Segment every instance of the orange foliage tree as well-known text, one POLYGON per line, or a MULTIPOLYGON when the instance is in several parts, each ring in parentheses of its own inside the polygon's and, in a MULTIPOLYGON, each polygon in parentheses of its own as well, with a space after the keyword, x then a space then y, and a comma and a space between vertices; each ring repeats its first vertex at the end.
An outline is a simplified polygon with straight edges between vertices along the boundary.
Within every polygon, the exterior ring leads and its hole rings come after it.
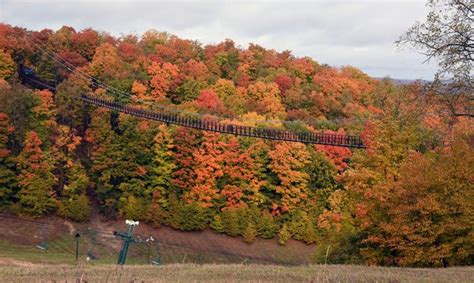
POLYGON ((283 142, 275 145, 275 148, 268 153, 268 155, 271 161, 268 166, 277 176, 277 182, 274 189, 277 196, 275 209, 279 209, 284 212, 295 208, 306 203, 308 195, 308 186, 309 175, 302 170, 310 161, 310 156, 304 145, 299 143, 293 143, 283 142))
POLYGON ((17 166, 20 171, 18 178, 20 190, 18 196, 18 212, 33 216, 40 216, 52 211, 56 208, 53 187, 56 182, 55 176, 53 175, 52 170, 47 154, 41 148, 42 142, 36 132, 32 131, 27 134, 24 147, 17 159, 17 166))
POLYGON ((154 62, 148 67, 148 72, 151 78, 150 84, 152 88, 151 94, 151 98, 155 101, 161 102, 165 99, 167 94, 171 89, 175 87, 176 81, 178 74, 179 70, 177 66, 173 64, 169 63, 165 63, 161 64, 154 62))
POLYGON ((8 147, 8 143, 10 136, 14 129, 10 124, 10 120, 7 114, 0 112, 0 205, 9 205, 12 200, 13 195, 15 191, 16 183, 16 177, 14 171, 14 157, 11 151, 8 147))

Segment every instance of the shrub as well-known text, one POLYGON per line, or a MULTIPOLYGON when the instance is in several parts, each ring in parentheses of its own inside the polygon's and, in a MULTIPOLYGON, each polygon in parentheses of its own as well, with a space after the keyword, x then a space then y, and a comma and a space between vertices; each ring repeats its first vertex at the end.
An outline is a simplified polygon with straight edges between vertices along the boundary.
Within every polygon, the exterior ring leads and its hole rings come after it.
POLYGON ((91 211, 88 198, 85 194, 80 195, 75 195, 68 199, 58 201, 58 214, 63 217, 70 219, 77 222, 83 222, 87 221, 90 215, 91 211))
POLYGON ((277 234, 279 226, 273 216, 267 211, 263 211, 259 219, 258 220, 257 233, 263 238, 268 239, 273 238, 277 234))

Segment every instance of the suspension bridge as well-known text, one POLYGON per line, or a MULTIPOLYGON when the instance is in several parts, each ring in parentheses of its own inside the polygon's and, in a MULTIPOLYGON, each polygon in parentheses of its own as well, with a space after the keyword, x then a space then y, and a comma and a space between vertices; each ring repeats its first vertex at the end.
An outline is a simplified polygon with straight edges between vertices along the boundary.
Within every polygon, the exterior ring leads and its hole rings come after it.
MULTIPOLYGON (((82 93, 76 98, 88 104, 95 105, 141 118, 195 129, 239 136, 243 136, 271 140, 335 146, 353 148, 366 148, 360 136, 322 133, 306 131, 295 131, 283 129, 264 127, 245 126, 214 119, 194 113, 189 113, 193 115, 183 115, 178 111, 169 111, 165 107, 161 107, 162 111, 150 111, 131 106, 108 99, 101 98, 82 93)), ((78 71, 76 72, 89 82, 93 88, 102 88, 113 93, 130 96, 131 95, 119 90, 77 70, 77 67, 68 62, 52 51, 46 50, 34 43, 33 43, 37 49, 70 72, 78 71)), ((34 72, 30 69, 20 65, 19 72, 19 76, 22 83, 30 87, 40 89, 46 89, 56 93, 56 81, 48 81, 36 76, 34 72)))

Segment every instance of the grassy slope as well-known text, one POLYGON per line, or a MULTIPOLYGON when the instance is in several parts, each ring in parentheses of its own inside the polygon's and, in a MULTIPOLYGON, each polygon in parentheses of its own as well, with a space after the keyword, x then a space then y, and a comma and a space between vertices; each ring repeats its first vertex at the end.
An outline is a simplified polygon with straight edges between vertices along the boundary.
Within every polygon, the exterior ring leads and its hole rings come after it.
POLYGON ((290 267, 267 265, 243 265, 237 264, 217 265, 176 264, 160 266, 126 266, 122 269, 112 265, 84 266, 73 267, 65 265, 30 265, 16 263, 23 266, 0 266, 0 278, 2 282, 39 282, 43 281, 54 282, 74 282, 78 279, 82 282, 204 282, 298 282, 306 281, 319 282, 471 282, 474 277, 474 267, 439 269, 426 269, 367 267, 362 266, 318 265, 310 265, 295 267, 290 267))
MULTIPOLYGON (((92 237, 86 234, 82 235, 80 245, 80 259, 84 260, 88 251, 92 251, 99 258, 98 262, 111 264, 115 262, 122 242, 113 236, 113 230, 123 231, 126 227, 122 221, 107 221, 97 218, 88 223, 82 224, 73 223, 56 217, 50 217, 29 222, 12 219, 2 219, 8 229, 0 229, 0 257, 12 258, 37 263, 73 263, 75 251, 74 231, 77 229, 82 230, 89 228, 96 231, 103 231, 92 237), (35 247, 44 240, 46 234, 49 249, 46 253, 35 247), (48 223, 46 228, 35 222, 48 223)), ((236 263, 295 264, 308 264, 315 246, 292 240, 285 246, 279 246, 276 239, 265 240, 259 238, 251 245, 244 243, 240 237, 231 237, 214 233, 210 231, 186 232, 178 231, 167 227, 153 228, 141 223, 134 233, 135 235, 152 236, 160 242, 159 250, 162 263, 236 263)), ((133 244, 129 252, 128 263, 146 263, 148 250, 144 244, 133 244)), ((151 249, 151 259, 156 258, 158 250, 155 243, 151 249)))

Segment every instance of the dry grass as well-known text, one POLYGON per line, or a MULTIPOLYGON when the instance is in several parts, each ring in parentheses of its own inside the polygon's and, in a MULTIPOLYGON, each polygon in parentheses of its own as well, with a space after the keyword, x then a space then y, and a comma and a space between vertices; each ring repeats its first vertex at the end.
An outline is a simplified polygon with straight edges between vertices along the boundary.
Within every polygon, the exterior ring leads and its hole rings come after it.
POLYGON ((466 267, 438 269, 390 268, 342 265, 311 265, 295 267, 264 265, 243 265, 239 264, 217 265, 175 264, 160 266, 126 266, 122 268, 111 265, 85 266, 28 264, 17 261, 9 261, 5 259, 0 264, 0 282, 7 282, 224 282, 228 283, 233 282, 474 282, 474 267, 466 267))

